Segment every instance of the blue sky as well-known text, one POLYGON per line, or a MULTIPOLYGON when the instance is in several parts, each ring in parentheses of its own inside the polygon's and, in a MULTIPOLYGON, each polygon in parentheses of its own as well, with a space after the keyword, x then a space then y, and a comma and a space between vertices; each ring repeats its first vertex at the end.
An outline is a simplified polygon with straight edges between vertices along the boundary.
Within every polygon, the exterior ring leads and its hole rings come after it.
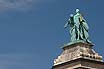
POLYGON ((95 44, 94 49, 100 54, 104 57, 104 33, 104 9, 103 5, 104 1, 102 0, 58 0, 0 0, 0 69, 49 69, 53 65, 53 61, 62 51, 62 49, 60 48, 63 44, 68 42, 70 41, 70 37, 68 32, 65 28, 64 30, 64 25, 67 21, 69 17, 70 14, 74 12, 76 8, 79 8, 82 13, 87 21, 88 24, 90 28, 89 31, 91 41, 95 44))

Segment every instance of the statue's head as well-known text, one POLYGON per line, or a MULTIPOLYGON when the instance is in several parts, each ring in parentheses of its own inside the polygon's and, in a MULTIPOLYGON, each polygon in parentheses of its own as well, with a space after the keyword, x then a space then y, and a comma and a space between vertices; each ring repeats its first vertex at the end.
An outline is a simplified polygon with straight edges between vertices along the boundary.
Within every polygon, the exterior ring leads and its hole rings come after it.
POLYGON ((76 13, 79 13, 80 12, 78 8, 76 9, 76 13))
POLYGON ((75 15, 71 14, 70 13, 70 17, 73 17, 75 15))

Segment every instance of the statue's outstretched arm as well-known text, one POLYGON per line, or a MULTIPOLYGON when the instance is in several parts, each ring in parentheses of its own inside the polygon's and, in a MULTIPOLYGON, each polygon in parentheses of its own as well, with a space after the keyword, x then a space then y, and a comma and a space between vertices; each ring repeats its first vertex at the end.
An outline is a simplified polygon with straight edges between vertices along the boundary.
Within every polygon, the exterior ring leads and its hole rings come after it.
POLYGON ((65 29, 69 24, 70 22, 70 18, 68 21, 64 26, 65 29))
POLYGON ((71 27, 75 26, 74 25, 73 14, 71 14, 69 19, 68 21, 64 26, 65 29, 68 25, 71 27))

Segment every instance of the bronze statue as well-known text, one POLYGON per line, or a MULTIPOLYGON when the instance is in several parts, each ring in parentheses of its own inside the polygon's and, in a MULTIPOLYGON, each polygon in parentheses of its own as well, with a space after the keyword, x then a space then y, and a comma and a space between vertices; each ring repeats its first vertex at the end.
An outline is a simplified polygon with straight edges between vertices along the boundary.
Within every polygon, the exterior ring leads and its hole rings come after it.
POLYGON ((71 42, 75 43, 78 42, 83 42, 92 43, 89 41, 89 37, 88 30, 89 28, 85 20, 82 16, 79 10, 80 9, 76 9, 76 14, 72 15, 74 14, 71 14, 69 19, 67 23, 65 24, 65 28, 68 26, 70 26, 71 42))

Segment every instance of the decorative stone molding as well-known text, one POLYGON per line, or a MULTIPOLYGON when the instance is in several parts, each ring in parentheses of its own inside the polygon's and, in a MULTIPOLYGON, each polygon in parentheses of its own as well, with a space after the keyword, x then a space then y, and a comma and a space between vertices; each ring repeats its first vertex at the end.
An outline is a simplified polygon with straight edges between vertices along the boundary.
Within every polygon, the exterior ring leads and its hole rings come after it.
POLYGON ((103 61, 102 58, 103 57, 97 54, 99 53, 97 53, 92 49, 92 45, 83 43, 79 43, 71 45, 70 45, 63 47, 63 51, 61 55, 59 56, 58 57, 58 58, 54 60, 54 65, 56 65, 66 62, 80 58, 83 58, 97 61, 103 61))

